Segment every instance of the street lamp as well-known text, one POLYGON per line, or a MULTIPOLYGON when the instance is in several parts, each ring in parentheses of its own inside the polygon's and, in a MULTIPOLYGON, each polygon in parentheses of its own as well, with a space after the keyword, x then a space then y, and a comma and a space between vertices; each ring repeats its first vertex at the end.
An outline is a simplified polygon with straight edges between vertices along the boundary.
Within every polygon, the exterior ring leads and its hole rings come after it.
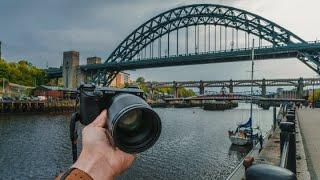
POLYGON ((312 101, 313 105, 314 106, 312 106, 314 110, 315 106, 315 91, 314 87, 315 83, 315 77, 313 77, 313 84, 312 82, 313 86, 313 99, 312 97, 313 103, 312 101))
POLYGON ((5 78, 3 76, 3 81, 2 90, 3 96, 5 93, 5 78))

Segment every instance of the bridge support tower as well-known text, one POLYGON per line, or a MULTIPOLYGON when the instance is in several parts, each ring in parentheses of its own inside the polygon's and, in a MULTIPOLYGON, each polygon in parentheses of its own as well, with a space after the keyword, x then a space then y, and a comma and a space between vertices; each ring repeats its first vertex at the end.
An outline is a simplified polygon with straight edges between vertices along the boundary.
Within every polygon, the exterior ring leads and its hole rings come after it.
POLYGON ((304 85, 304 81, 302 77, 300 79, 299 77, 297 88, 297 98, 303 98, 304 92, 303 91, 304 85))
POLYGON ((175 80, 173 83, 173 92, 174 90, 173 94, 174 92, 174 97, 177 98, 178 98, 179 94, 178 96, 178 88, 179 88, 175 80))
POLYGON ((234 92, 234 88, 233 90, 234 87, 233 84, 233 80, 231 79, 229 83, 229 93, 233 93, 234 92))
POLYGON ((203 95, 204 93, 204 89, 205 89, 203 81, 201 79, 199 86, 199 91, 200 95, 203 95))
POLYGON ((261 95, 262 97, 266 97, 266 80, 264 79, 262 80, 261 89, 261 95))
POLYGON ((63 52, 63 72, 62 70, 63 76, 63 83, 65 88, 77 88, 78 84, 78 78, 79 60, 79 52, 73 51, 63 52))

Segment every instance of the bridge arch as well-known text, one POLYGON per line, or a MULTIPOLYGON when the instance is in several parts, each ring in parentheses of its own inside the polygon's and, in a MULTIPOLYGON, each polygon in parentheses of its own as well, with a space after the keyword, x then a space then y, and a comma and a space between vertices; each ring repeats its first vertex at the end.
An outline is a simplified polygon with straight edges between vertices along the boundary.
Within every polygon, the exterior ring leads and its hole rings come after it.
POLYGON ((167 34, 169 34, 174 31, 183 28, 187 28, 191 26, 204 25, 208 25, 223 26, 246 32, 247 34, 252 34, 269 42, 274 46, 287 45, 295 43, 304 43, 305 41, 288 30, 278 25, 277 24, 262 17, 244 10, 226 6, 213 4, 197 4, 193 5, 188 5, 169 10, 154 17, 144 23, 136 29, 119 44, 117 48, 113 51, 106 61, 106 63, 115 62, 132 62, 134 57, 151 43, 167 34))

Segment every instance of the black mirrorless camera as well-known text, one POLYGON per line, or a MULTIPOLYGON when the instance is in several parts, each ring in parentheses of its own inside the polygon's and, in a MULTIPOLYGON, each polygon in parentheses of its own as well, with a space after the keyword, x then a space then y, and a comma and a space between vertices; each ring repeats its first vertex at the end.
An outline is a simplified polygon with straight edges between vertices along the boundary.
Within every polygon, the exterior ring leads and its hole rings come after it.
POLYGON ((151 108, 143 98, 144 94, 142 90, 135 88, 118 89, 106 87, 96 87, 93 85, 82 85, 79 87, 80 97, 80 107, 79 120, 84 125, 88 125, 100 114, 102 110, 106 109, 108 110, 107 117, 108 115, 107 126, 109 131, 113 138, 115 145, 124 152, 131 153, 138 153, 144 151, 153 146, 160 136, 161 128, 161 120, 157 113, 151 108))

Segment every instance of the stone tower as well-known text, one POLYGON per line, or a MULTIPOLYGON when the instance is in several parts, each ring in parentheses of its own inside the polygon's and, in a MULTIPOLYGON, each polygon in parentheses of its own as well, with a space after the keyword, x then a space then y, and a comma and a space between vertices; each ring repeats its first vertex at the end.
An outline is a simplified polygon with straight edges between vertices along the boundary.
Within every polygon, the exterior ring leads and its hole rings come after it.
POLYGON ((79 63, 79 52, 75 51, 68 51, 63 53, 63 83, 65 88, 77 88, 77 84, 79 63))

